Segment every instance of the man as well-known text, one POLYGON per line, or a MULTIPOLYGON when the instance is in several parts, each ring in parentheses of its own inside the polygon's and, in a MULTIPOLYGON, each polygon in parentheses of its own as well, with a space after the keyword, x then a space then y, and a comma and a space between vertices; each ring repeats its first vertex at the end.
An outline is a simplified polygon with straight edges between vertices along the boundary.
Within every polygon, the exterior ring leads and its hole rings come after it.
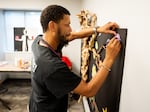
POLYGON ((106 54, 105 58, 96 75, 88 83, 83 80, 77 75, 70 71, 64 62, 61 61, 61 57, 58 54, 61 50, 63 46, 65 46, 68 42, 79 38, 83 38, 91 35, 96 32, 100 33, 111 33, 117 35, 113 29, 118 28, 118 24, 110 22, 105 25, 101 27, 84 29, 79 32, 72 32, 70 25, 70 14, 68 10, 61 6, 57 5, 50 5, 43 10, 41 16, 41 23, 43 30, 43 35, 38 36, 34 41, 32 47, 34 59, 33 65, 32 76, 32 92, 30 100, 29 109, 30 112, 67 112, 68 94, 72 91, 83 96, 89 97, 95 95, 96 93, 102 85, 105 80, 116 57, 119 51, 121 46, 119 41, 115 37, 110 40, 106 47, 106 54))

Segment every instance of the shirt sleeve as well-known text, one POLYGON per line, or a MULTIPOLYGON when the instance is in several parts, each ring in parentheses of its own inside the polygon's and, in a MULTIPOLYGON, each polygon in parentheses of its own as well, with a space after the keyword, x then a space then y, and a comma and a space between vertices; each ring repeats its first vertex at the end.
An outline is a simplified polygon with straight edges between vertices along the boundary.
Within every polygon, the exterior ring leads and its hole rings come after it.
POLYGON ((78 76, 69 70, 62 61, 61 67, 60 64, 55 71, 55 72, 50 75, 45 79, 45 83, 49 91, 57 97, 59 98, 67 94, 77 87, 81 80, 81 77, 78 76))

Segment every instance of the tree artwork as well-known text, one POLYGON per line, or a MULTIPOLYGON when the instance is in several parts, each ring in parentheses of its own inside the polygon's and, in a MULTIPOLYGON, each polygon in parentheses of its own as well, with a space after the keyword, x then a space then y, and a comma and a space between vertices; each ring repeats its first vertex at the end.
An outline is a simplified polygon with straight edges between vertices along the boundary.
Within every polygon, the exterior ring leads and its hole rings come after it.
MULTIPOLYGON (((119 112, 119 107, 121 88, 123 73, 123 71, 125 55, 126 40, 127 34, 127 29, 121 28, 118 29, 116 29, 117 34, 117 38, 120 39, 122 46, 121 50, 116 60, 111 69, 112 69, 109 73, 109 74, 107 78, 102 86, 99 90, 97 94, 93 97, 87 98, 88 100, 89 105, 90 109, 91 112, 119 112)), ((114 36, 110 34, 106 34, 100 33, 102 34, 92 34, 91 36, 82 39, 81 48, 81 76, 83 80, 88 82, 94 75, 96 75, 97 70, 100 69, 99 66, 102 63, 105 56, 105 48, 110 39, 114 36)), ((77 15, 79 19, 81 29, 85 29, 91 27, 96 27, 97 17, 95 13, 92 13, 87 10, 83 10, 80 12, 81 13, 77 15)))

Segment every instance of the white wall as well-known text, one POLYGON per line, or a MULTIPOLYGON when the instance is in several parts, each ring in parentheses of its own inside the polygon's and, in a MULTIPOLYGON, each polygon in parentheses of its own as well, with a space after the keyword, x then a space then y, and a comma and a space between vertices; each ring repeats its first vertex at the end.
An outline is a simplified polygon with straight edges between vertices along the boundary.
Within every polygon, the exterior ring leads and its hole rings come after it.
POLYGON ((120 108, 120 112, 150 112, 150 69, 150 43, 149 45, 150 39, 149 33, 150 27, 149 29, 150 23, 150 9, 149 4, 150 4, 149 0, 83 0, 83 6, 84 8, 96 13, 98 17, 98 24, 101 25, 109 21, 115 21, 122 27, 128 28, 127 46, 126 51, 125 64, 123 78, 122 90, 121 97, 120 108))
MULTIPOLYGON (((67 8, 71 13, 71 25, 73 30, 79 29, 80 27, 78 19, 76 16, 80 11, 81 7, 81 1, 79 0, 74 0, 76 1, 70 0, 12 0, 14 1, 6 0, 0 0, 0 9, 15 9, 19 10, 21 9, 30 10, 34 9, 32 10, 41 10, 47 6, 48 5, 52 4, 56 4, 61 5, 67 8)), ((81 42, 80 40, 76 40, 72 42, 65 48, 63 50, 64 53, 63 54, 68 56, 71 60, 73 64, 73 72, 78 73, 79 75, 80 67, 80 46, 81 42)), ((6 38, 4 37, 0 37, 1 38, 6 38)), ((1 34, 1 30, 0 32, 1 34)))

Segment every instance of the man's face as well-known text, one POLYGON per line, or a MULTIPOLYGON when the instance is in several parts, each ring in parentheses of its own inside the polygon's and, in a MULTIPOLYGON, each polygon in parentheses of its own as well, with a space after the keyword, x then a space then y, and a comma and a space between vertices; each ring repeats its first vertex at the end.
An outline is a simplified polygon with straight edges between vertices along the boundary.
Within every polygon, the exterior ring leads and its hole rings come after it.
POLYGON ((61 45, 63 46, 68 44, 67 36, 69 36, 71 31, 72 31, 70 25, 70 16, 68 15, 64 15, 64 18, 58 23, 57 36, 58 39, 61 45))

